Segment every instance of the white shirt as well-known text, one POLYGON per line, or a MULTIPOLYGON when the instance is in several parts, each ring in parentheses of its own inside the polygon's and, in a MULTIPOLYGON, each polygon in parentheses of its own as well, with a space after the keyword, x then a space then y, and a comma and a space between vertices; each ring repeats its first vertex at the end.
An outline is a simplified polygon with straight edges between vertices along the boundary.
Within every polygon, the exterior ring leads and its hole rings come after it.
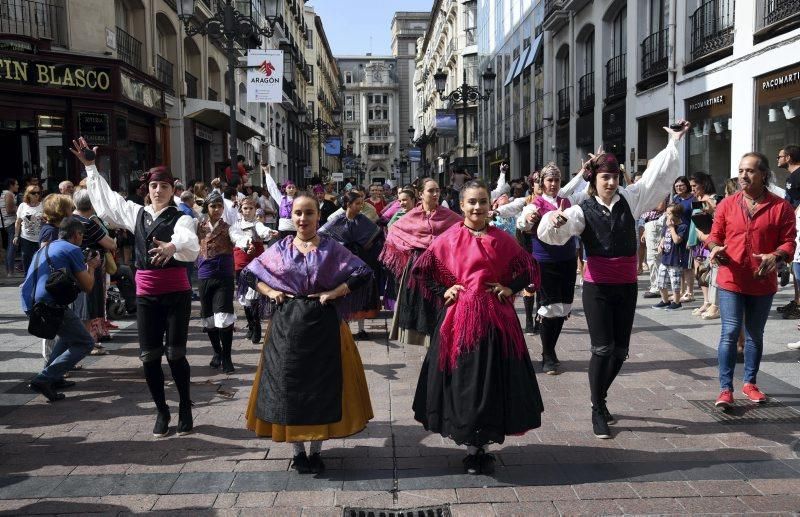
MULTIPOLYGON (((86 167, 87 177, 87 189, 94 209, 98 217, 109 223, 134 233, 139 213, 143 209, 152 216, 155 221, 167 207, 156 212, 151 205, 144 207, 130 200, 126 200, 112 190, 106 181, 99 173, 96 167, 94 165, 86 167)), ((196 221, 191 217, 183 214, 178 220, 174 228, 170 242, 176 247, 176 252, 173 257, 176 261, 185 262, 194 262, 199 254, 199 243, 196 233, 196 221)))
MULTIPOLYGON (((269 173, 265 173, 264 178, 269 194, 276 203, 279 203, 283 196, 275 181, 269 173)), ((291 218, 285 218, 279 217, 278 224, 278 231, 297 231, 291 218)), ((280 208, 279 204, 278 208, 280 208)))
POLYGON ((26 240, 38 243, 43 219, 43 204, 39 203, 37 206, 33 207, 24 202, 17 207, 16 217, 22 221, 21 226, 21 231, 20 236, 26 240))
POLYGON ((257 234, 264 242, 268 241, 272 236, 272 230, 259 221, 246 221, 240 218, 234 225, 230 227, 229 232, 231 240, 237 248, 244 250, 248 248, 253 239, 253 233, 257 234))
POLYGON ((235 224, 239 217, 239 213, 233 202, 227 198, 223 198, 224 210, 222 218, 228 225, 232 227, 235 224))
MULTIPOLYGON (((577 195, 575 193, 576 191, 582 193, 588 188, 589 183, 583 179, 583 175, 579 173, 574 176, 570 181, 559 190, 557 197, 563 198, 569 200, 571 205, 576 204, 577 195)), ((527 219, 528 215, 539 209, 532 203, 524 207, 518 217, 516 226, 519 230, 527 232, 531 230, 533 225, 527 219)), ((558 208, 558 204, 555 198, 552 198, 543 193, 541 197, 558 208)))
MULTIPOLYGON (((666 147, 651 162, 641 179, 636 183, 623 188, 618 188, 609 205, 602 202, 599 197, 595 196, 596 200, 611 211, 622 195, 625 199, 635 220, 638 219, 641 214, 656 207, 669 193, 674 179, 679 176, 678 159, 678 153, 675 141, 671 137, 666 147)), ((569 197, 574 204, 563 212, 568 221, 562 226, 556 229, 550 217, 543 217, 537 229, 537 235, 542 242, 553 245, 563 245, 573 236, 582 234, 586 226, 584 214, 579 204, 589 197, 585 191, 569 197)))

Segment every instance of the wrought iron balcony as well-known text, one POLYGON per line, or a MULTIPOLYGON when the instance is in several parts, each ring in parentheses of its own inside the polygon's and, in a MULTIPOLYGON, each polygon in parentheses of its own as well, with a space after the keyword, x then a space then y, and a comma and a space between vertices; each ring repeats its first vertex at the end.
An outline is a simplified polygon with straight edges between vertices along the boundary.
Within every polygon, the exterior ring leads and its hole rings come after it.
POLYGON ((756 22, 758 30, 777 25, 792 24, 800 24, 800 0, 760 0, 757 7, 756 22))
POLYGON ((186 85, 186 98, 198 98, 198 78, 193 75, 187 71, 185 71, 185 75, 184 77, 186 85))
POLYGON ((645 38, 641 44, 642 65, 641 74, 642 80, 649 79, 666 72, 668 67, 668 61, 669 33, 668 29, 664 29, 645 38))
POLYGON ((606 101, 611 100, 617 97, 626 95, 627 85, 626 62, 626 52, 609 60, 606 64, 606 101))
POLYGON ((56 46, 65 46, 66 42, 65 14, 62 0, 5 0, 0 3, 0 34, 15 34, 43 40, 51 40, 56 46))
POLYGON ((557 120, 560 122, 564 121, 569 120, 570 116, 570 108, 569 87, 565 87, 557 92, 558 114, 557 120))
POLYGON ((690 17, 691 33, 690 60, 694 61, 722 50, 732 47, 734 38, 734 14, 735 0, 708 0, 701 5, 690 17))
POLYGON ((172 63, 160 55, 157 55, 156 66, 156 71, 157 79, 171 89, 174 89, 174 68, 172 63))
POLYGON ((118 26, 116 29, 116 42, 118 58, 134 68, 141 69, 141 54, 142 42, 135 38, 130 34, 118 26))
POLYGON ((594 72, 590 72, 579 78, 579 112, 583 113, 592 110, 595 105, 595 95, 594 72))
POLYGON ((544 5, 543 29, 556 32, 569 23, 569 13, 564 8, 567 0, 545 0, 544 5))

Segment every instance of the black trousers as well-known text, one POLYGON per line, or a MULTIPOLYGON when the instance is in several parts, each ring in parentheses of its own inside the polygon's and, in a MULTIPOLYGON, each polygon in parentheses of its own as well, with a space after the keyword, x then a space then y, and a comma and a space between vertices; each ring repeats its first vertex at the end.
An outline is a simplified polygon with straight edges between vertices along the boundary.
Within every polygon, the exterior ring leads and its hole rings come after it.
POLYGON ((235 287, 233 277, 227 277, 225 278, 211 278, 199 280, 199 294, 201 305, 201 318, 208 318, 212 317, 217 313, 223 313, 234 314, 235 311, 233 303, 235 287))
POLYGON ((584 282, 582 292, 583 305, 590 335, 592 353, 601 356, 614 356, 623 360, 627 358, 637 299, 637 284, 597 284, 589 282, 584 282))
POLYGON ((140 359, 144 362, 159 360, 165 354, 170 362, 185 357, 188 334, 188 327, 191 311, 191 291, 186 291, 152 296, 137 296, 137 323, 140 348, 140 359))

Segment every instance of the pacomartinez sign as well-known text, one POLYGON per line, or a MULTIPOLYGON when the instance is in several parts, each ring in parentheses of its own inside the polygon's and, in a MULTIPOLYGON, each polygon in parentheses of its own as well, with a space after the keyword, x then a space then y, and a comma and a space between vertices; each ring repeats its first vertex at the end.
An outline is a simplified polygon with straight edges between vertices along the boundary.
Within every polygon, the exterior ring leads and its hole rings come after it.
POLYGON ((95 92, 100 93, 111 93, 111 80, 112 74, 110 69, 79 64, 38 62, 31 60, 0 56, 0 82, 31 86, 66 90, 95 92))

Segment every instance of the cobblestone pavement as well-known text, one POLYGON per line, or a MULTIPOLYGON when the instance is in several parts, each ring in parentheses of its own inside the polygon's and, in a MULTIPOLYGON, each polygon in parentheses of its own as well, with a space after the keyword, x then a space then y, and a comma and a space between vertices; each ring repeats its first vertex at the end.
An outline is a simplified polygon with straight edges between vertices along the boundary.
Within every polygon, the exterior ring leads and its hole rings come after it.
MULTIPOLYGON (((588 337, 579 302, 558 346, 565 374, 538 377, 546 408, 542 427, 494 448, 499 463, 495 476, 465 476, 460 469, 464 450, 424 430, 412 417, 411 403, 424 350, 385 341, 385 320, 372 320, 367 327, 376 340, 359 342, 376 416, 364 432, 349 438, 324 443, 327 472, 315 478, 289 472, 291 447, 257 438, 243 427, 243 415, 260 348, 238 337, 235 343, 236 374, 227 377, 207 367, 211 349, 195 320, 190 330, 189 358, 192 365, 195 433, 184 437, 152 438, 154 410, 141 374, 133 322, 124 322, 109 345, 110 355, 85 359, 65 400, 51 405, 28 390, 24 382, 41 367, 41 343, 27 335, 18 307, 16 281, 6 281, 0 292, 0 512, 6 514, 114 514, 162 512, 166 515, 341 515, 343 507, 402 508, 449 504, 454 515, 517 515, 748 513, 791 514, 800 510, 800 353, 787 350, 784 343, 798 339, 794 322, 770 318, 760 387, 774 398, 769 407, 758 409, 738 399, 732 421, 722 422, 704 406, 718 395, 715 352, 720 323, 696 320, 687 309, 676 314, 653 310, 641 299, 629 359, 609 395, 609 408, 618 419, 611 441, 592 437, 587 383, 588 337)), ((527 338, 534 359, 541 353, 538 337, 527 338)), ((177 408, 177 394, 170 386, 167 399, 177 408)), ((776 297, 775 306, 788 300, 788 290, 776 297)))

